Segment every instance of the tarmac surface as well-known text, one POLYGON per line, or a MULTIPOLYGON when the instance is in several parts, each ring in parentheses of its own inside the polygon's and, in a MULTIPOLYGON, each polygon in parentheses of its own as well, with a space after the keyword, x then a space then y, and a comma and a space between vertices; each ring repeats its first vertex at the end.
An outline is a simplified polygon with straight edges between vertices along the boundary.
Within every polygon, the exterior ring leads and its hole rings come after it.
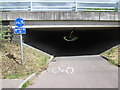
POLYGON ((21 83, 24 81, 20 79, 2 79, 1 81, 2 85, 1 83, 2 87, 3 88, 18 88, 21 83))
POLYGON ((29 88, 118 88, 118 69, 117 67, 112 65, 100 56, 98 55, 92 55, 88 56, 73 56, 61 57, 57 57, 53 60, 52 61, 49 66, 47 70, 43 72, 37 77, 34 79, 33 84, 28 87, 29 88))

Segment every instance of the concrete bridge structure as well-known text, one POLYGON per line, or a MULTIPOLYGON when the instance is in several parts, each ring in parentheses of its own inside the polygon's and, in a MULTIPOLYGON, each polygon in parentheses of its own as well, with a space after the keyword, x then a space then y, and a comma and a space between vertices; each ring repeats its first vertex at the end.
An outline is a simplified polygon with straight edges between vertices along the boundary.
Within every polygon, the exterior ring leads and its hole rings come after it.
POLYGON ((108 28, 119 27, 119 24, 118 24, 120 20, 119 15, 120 17, 120 13, 114 12, 1 12, 0 17, 2 17, 3 24, 9 24, 13 27, 15 26, 14 24, 14 20, 19 17, 25 20, 25 27, 28 28, 59 28, 63 27, 64 28, 68 27, 89 28, 108 28))
POLYGON ((97 55, 105 51, 114 46, 119 44, 120 41, 119 38, 120 29, 119 31, 120 25, 119 27, 120 19, 120 13, 114 12, 17 12, 11 11, 13 12, 0 12, 0 17, 2 17, 2 21, 4 25, 9 25, 13 28, 15 27, 14 22, 15 19, 17 18, 21 18, 25 20, 25 26, 23 26, 27 28, 27 34, 25 34, 23 39, 25 43, 29 44, 45 52, 55 56, 60 56, 79 55, 97 55), (70 35, 71 31, 73 31, 73 35, 77 36, 78 38, 76 41, 72 42, 68 42, 64 40, 64 36, 70 35))

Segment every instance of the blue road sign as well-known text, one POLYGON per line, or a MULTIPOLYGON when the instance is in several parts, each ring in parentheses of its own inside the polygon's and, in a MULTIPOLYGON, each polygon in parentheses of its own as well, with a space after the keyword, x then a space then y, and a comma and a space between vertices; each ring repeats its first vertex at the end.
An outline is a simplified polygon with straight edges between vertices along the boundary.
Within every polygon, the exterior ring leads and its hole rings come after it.
POLYGON ((19 27, 22 27, 25 23, 23 19, 21 18, 17 18, 15 21, 15 25, 19 27))
POLYGON ((14 33, 17 34, 26 34, 26 28, 22 27, 15 27, 14 29, 14 33))

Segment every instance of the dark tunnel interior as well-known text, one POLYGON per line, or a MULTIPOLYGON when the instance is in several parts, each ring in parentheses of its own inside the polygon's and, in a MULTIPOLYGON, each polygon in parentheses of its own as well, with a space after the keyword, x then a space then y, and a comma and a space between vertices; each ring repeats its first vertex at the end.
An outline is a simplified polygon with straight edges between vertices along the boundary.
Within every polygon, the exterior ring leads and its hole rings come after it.
POLYGON ((27 33, 28 34, 24 35, 24 42, 28 44, 45 52, 52 55, 57 56, 70 56, 87 55, 97 55, 105 51, 114 46, 119 44, 119 33, 120 33, 119 29, 77 29, 73 30, 69 29, 57 29, 53 28, 55 29, 27 29, 27 33), (63 36, 69 36, 71 31, 73 31, 72 36, 74 36, 78 37, 78 39, 74 41, 68 41, 64 40, 63 36))

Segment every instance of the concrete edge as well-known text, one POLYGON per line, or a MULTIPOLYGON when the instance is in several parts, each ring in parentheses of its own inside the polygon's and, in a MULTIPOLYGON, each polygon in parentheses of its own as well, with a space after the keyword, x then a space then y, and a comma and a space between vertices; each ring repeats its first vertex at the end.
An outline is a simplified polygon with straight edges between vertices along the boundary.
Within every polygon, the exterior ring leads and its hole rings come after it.
MULTIPOLYGON (((17 87, 18 89, 15 90, 17 90, 20 88, 22 88, 23 84, 24 84, 28 81, 35 77, 36 75, 36 73, 34 73, 28 77, 17 87)), ((52 57, 49 59, 48 63, 49 65, 50 61, 55 57, 51 56, 52 57)))
MULTIPOLYGON (((24 84, 28 81, 34 77, 35 77, 36 73, 33 73, 33 74, 26 78, 17 88, 21 88, 22 88, 23 84, 24 84)), ((19 89, 17 89, 17 90, 18 90, 19 89)))
POLYGON ((106 62, 110 64, 114 67, 116 68, 120 68, 120 66, 115 64, 113 64, 109 62, 110 60, 108 57, 104 56, 101 55, 102 58, 106 60, 106 62))
POLYGON ((54 57, 55 56, 51 56, 51 57, 48 62, 48 65, 54 57))
MULTIPOLYGON (((36 75, 36 73, 34 73, 28 77, 18 86, 16 90, 19 90, 19 88, 22 88, 23 84, 24 84, 28 81, 35 77, 36 75)), ((33 47, 24 43, 22 44, 25 46, 27 46, 40 52, 49 56, 50 56, 50 58, 47 64, 49 64, 54 57, 54 56, 48 54, 33 47)))

